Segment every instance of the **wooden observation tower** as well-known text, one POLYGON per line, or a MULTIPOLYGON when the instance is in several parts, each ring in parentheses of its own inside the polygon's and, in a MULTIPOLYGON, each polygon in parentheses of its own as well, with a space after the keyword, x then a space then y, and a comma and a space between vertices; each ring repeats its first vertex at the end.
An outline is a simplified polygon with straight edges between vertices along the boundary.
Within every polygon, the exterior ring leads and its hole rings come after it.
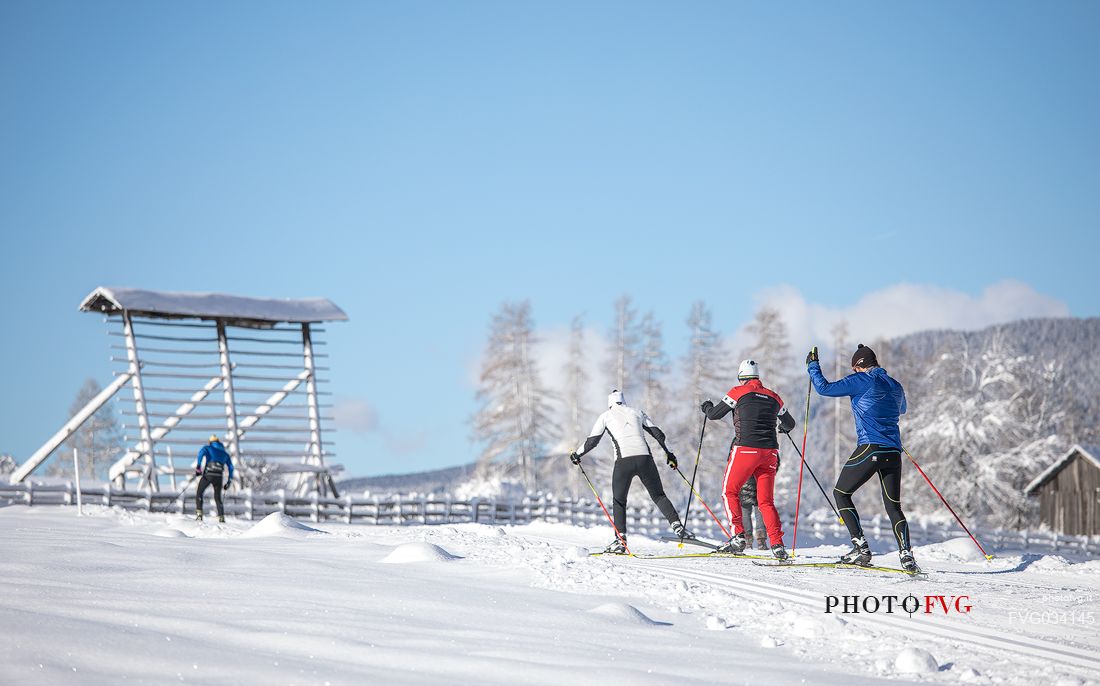
POLYGON ((121 412, 126 422, 128 447, 108 472, 116 487, 158 491, 168 486, 174 491, 188 487, 196 452, 212 433, 220 437, 243 475, 253 468, 284 474, 297 494, 336 492, 331 475, 333 452, 324 427, 331 404, 321 402, 325 354, 318 351, 323 322, 346 321, 348 316, 328 299, 261 299, 209 293, 183 293, 99 287, 81 302, 80 311, 104 313, 112 343, 112 359, 116 364, 114 381, 75 415, 11 475, 11 484, 22 482, 104 404, 128 386, 134 404, 121 412))

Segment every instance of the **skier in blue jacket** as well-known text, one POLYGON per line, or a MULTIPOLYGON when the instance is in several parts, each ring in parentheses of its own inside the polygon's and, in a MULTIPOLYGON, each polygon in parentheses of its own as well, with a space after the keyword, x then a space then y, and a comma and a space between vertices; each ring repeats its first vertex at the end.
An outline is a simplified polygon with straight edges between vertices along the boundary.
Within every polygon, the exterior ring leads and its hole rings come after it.
POLYGON ((203 517, 203 498, 207 487, 212 485, 214 489, 214 496, 219 522, 225 522, 222 495, 223 486, 222 481, 223 474, 228 470, 228 478, 223 488, 228 489, 232 482, 234 467, 230 456, 216 435, 211 435, 208 444, 202 447, 198 454, 195 466, 195 475, 198 479, 196 498, 196 519, 201 521, 203 517))
POLYGON ((920 571, 913 558, 908 524, 901 508, 902 445, 898 423, 900 415, 906 413, 906 401, 903 387, 879 365, 874 351, 860 343, 852 358, 851 368, 853 373, 833 383, 826 380, 821 370, 816 347, 805 358, 813 386, 820 395, 831 397, 849 396, 857 434, 857 447, 838 475, 834 495, 838 509, 842 512, 854 546, 853 550, 841 557, 839 562, 870 567, 872 556, 851 496, 875 474, 879 477, 884 504, 897 540, 902 567, 913 574, 920 571))

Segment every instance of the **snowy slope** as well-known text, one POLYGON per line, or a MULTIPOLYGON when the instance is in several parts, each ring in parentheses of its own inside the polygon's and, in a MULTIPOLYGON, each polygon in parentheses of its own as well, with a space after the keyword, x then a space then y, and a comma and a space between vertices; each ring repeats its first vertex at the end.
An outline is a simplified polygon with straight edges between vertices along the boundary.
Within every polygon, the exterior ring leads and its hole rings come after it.
MULTIPOLYGON (((1085 683, 1100 671, 1100 645, 1094 613, 1100 614, 1100 562, 1075 563, 1054 557, 1007 556, 987 564, 961 540, 918 549, 918 560, 932 572, 926 580, 849 570, 770 569, 731 559, 644 560, 587 556, 586 548, 606 544, 607 531, 543 524, 506 529, 477 525, 446 527, 356 527, 299 523, 277 514, 257 523, 197 524, 184 518, 96 509, 79 519, 72 508, 0 508, 0 580, 0 684, 143 683, 403 684, 558 684, 568 681, 620 684, 713 683, 831 684, 903 682, 1032 684, 1085 683), (826 594, 969 595, 974 609, 968 615, 825 615, 826 594)), ((676 545, 632 537, 636 550, 676 553, 676 545)), ((840 549, 824 547, 805 554, 834 554, 840 549)))

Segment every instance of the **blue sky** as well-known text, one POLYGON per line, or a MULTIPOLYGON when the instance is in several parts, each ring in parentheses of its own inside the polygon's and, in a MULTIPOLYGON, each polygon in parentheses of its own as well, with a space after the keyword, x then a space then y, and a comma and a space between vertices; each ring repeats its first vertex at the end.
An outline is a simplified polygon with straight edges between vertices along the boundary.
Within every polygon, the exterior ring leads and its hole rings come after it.
MULTIPOLYGON (((1000 318, 1048 313, 1097 316, 1095 256, 1100 250, 1100 6, 1095 3, 658 3, 502 2, 280 3, 5 2, 0 7, 0 254, 10 316, 0 350, 8 364, 0 414, 0 450, 23 459, 61 425, 83 379, 111 380, 103 324, 75 307, 96 285, 225 292, 266 297, 327 296, 349 312, 351 323, 329 326, 335 392, 343 403, 372 409, 375 420, 338 434, 340 461, 356 474, 410 471, 473 459, 466 421, 475 409, 471 379, 492 313, 502 300, 530 298, 537 323, 552 334, 582 312, 595 329, 607 328, 613 300, 625 292, 664 321, 671 354, 682 348, 681 323, 694 299, 706 299, 722 332, 734 333, 761 303, 782 292, 814 311, 851 312, 870 294, 925 292, 927 302, 956 298, 963 313, 998 284, 1015 284, 995 308, 1000 318)), ((964 320, 931 316, 928 325, 966 325, 964 320)))

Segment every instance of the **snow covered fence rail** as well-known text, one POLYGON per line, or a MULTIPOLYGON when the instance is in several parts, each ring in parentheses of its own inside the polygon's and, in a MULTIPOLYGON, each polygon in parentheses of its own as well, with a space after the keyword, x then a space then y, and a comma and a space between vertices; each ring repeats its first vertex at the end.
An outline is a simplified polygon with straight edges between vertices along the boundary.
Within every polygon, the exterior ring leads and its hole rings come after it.
MULTIPOLYGON (((282 491, 259 493, 246 489, 224 494, 225 513, 254 521, 275 512, 315 522, 338 521, 351 524, 384 525, 481 523, 507 525, 528 523, 535 520, 589 527, 606 526, 606 518, 593 500, 562 498, 546 495, 519 500, 491 498, 460 499, 444 495, 406 494, 349 495, 337 498, 317 496, 299 497, 282 491)), ((1100 537, 1066 536, 1054 532, 989 529, 975 532, 992 550, 1068 552, 1100 557, 1100 537)), ((81 487, 84 503, 135 510, 182 514, 194 512, 194 492, 158 492, 121 490, 108 484, 81 487)), ((0 483, 0 504, 45 505, 73 505, 77 501, 74 483, 44 485, 27 482, 13 485, 0 483)), ((627 507, 630 531, 655 536, 669 532, 667 524, 656 509, 647 505, 627 507)), ((912 526, 912 538, 919 543, 934 543, 966 535, 961 530, 949 525, 923 523, 912 526)), ((817 522, 807 527, 807 538, 822 542, 845 542, 846 530, 838 524, 817 522)), ((894 545, 889 523, 876 517, 865 526, 866 533, 886 547, 894 545)), ((708 514, 692 515, 689 528, 716 539, 721 535, 708 514)))

